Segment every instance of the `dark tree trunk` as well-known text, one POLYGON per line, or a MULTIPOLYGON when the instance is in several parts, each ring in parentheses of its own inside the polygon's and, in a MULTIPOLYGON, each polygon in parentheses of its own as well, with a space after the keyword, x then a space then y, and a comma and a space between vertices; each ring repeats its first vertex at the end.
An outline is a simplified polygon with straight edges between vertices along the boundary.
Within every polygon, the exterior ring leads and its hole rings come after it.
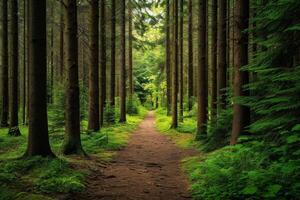
POLYGON ((226 92, 225 90, 227 86, 227 0, 219 0, 219 6, 218 33, 218 92, 220 108, 225 109, 226 107, 226 92))
POLYGON ((90 3, 90 53, 89 76, 89 98, 88 129, 93 131, 97 131, 100 129, 99 112, 99 63, 98 65, 99 59, 99 31, 98 27, 99 23, 99 1, 97 0, 91 0, 90 3))
POLYGON ((54 156, 51 150, 49 142, 48 131, 47 108, 47 79, 46 46, 46 0, 29 0, 30 9, 29 40, 29 46, 31 54, 30 61, 31 65, 29 65, 30 70, 29 87, 30 102, 29 107, 29 131, 27 151, 26 150, 25 156, 34 156, 38 155, 43 156, 54 156))
POLYGON ((207 69, 207 34, 206 30, 207 26, 207 0, 199 0, 199 11, 198 15, 199 19, 198 47, 199 50, 198 55, 198 93, 197 97, 198 105, 197 128, 197 133, 196 138, 197 140, 203 138, 201 137, 206 137, 207 131, 206 127, 207 119, 207 115, 208 111, 207 107, 208 103, 208 96, 207 69))
POLYGON ((189 111, 192 110, 193 105, 193 101, 192 99, 194 94, 193 91, 194 84, 193 81, 193 67, 194 69, 193 62, 193 1, 191 0, 189 0, 188 5, 189 14, 188 31, 188 109, 189 111))
POLYGON ((64 6, 65 5, 61 4, 60 22, 60 66, 59 70, 60 80, 63 81, 64 79, 64 63, 65 65, 64 58, 64 41, 65 43, 64 38, 64 27, 65 29, 64 20, 64 6))
POLYGON ((180 32, 179 38, 180 50, 179 54, 180 56, 180 64, 179 81, 179 119, 182 123, 183 121, 183 104, 184 98, 183 82, 184 84, 183 75, 184 71, 183 54, 183 14, 184 16, 183 9, 183 0, 180 0, 180 28, 179 26, 180 32))
POLYGON ((1 44, 2 50, 2 74, 1 81, 2 101, 1 125, 1 127, 8 127, 8 123, 9 105, 9 90, 8 69, 8 13, 7 8, 8 8, 7 4, 7 0, 3 0, 2 3, 2 46, 1 44))
POLYGON ((211 4, 212 9, 211 30, 211 78, 211 115, 214 116, 216 115, 217 109, 217 52, 217 43, 218 45, 217 38, 218 28, 217 30, 218 3, 217 5, 218 0, 212 0, 212 6, 211 4))
MULTIPOLYGON (((249 74, 245 71, 241 71, 241 67, 248 64, 248 33, 244 31, 249 27, 249 0, 237 0, 235 3, 235 11, 234 9, 235 17, 235 23, 234 30, 235 28, 234 34, 235 32, 234 39, 235 43, 234 50, 235 54, 234 63, 234 92, 233 94, 234 98, 245 96, 249 96, 249 91, 244 90, 243 86, 249 82, 249 74)), ((250 119, 250 110, 249 108, 238 103, 234 101, 233 109, 234 113, 232 125, 232 133, 230 143, 232 145, 236 144, 239 136, 245 129, 249 125, 250 119)))
POLYGON ((9 111, 10 113, 10 124, 9 135, 16 136, 22 135, 21 134, 18 127, 18 106, 19 104, 18 99, 19 83, 18 78, 19 80, 19 72, 18 67, 19 69, 18 62, 19 61, 18 48, 18 0, 12 0, 11 3, 10 7, 11 11, 11 35, 12 35, 10 43, 11 53, 11 68, 10 73, 11 71, 10 78, 10 107, 9 111))
POLYGON ((115 78, 116 80, 115 73, 115 62, 116 44, 116 0, 111 0, 111 69, 110 73, 111 78, 110 89, 110 100, 111 106, 115 107, 115 78))
POLYGON ((100 125, 103 125, 104 119, 104 112, 106 101, 106 31, 105 27, 106 22, 105 15, 105 0, 101 0, 100 3, 100 38, 101 42, 100 55, 100 86, 101 84, 100 91, 100 125))
POLYGON ((166 97, 167 95, 167 115, 170 115, 171 113, 171 62, 170 42, 170 1, 168 0, 166 0, 166 26, 165 24, 166 32, 166 76, 167 92, 166 97))
POLYGON ((132 39, 133 41, 132 32, 132 4, 131 0, 129 0, 128 3, 128 18, 129 24, 128 31, 129 29, 128 37, 129 35, 128 41, 129 39, 128 44, 129 51, 128 54, 128 72, 129 90, 129 99, 132 100, 133 92, 134 92, 133 81, 133 64, 132 47, 132 39))
POLYGON ((120 50, 121 54, 120 73, 120 120, 119 120, 121 123, 126 122, 126 44, 125 42, 126 34, 125 11, 125 1, 121 1, 120 3, 121 9, 120 7, 121 17, 121 24, 120 22, 121 29, 121 33, 120 50))
POLYGON ((65 10, 64 16, 65 28, 65 45, 66 67, 65 65, 66 73, 66 78, 65 82, 66 88, 66 112, 65 116, 66 118, 65 136, 62 153, 66 155, 71 154, 84 154, 81 144, 80 133, 80 114, 79 91, 78 68, 78 51, 77 28, 77 9, 76 0, 64 0, 65 10))
POLYGON ((22 122, 24 126, 26 123, 26 96, 27 88, 26 90, 27 84, 26 85, 27 69, 27 65, 26 54, 27 42, 26 29, 27 23, 26 25, 27 11, 27 1, 25 0, 23 2, 23 10, 24 16, 23 14, 24 19, 23 24, 23 88, 22 86, 23 91, 22 102, 23 100, 22 107, 23 105, 22 112, 22 122))
MULTIPOLYGON (((53 89, 54 85, 54 26, 54 22, 51 22, 51 28, 50 49, 50 96, 49 103, 53 104, 53 99, 54 93, 53 95, 54 87, 53 89)), ((54 5, 52 2, 51 7, 51 16, 53 20, 54 18, 54 5)))
POLYGON ((173 22, 174 20, 173 29, 173 48, 174 52, 173 55, 174 63, 172 73, 172 123, 171 127, 173 128, 177 128, 178 126, 178 110, 177 106, 178 96, 178 0, 174 0, 173 5, 173 22))

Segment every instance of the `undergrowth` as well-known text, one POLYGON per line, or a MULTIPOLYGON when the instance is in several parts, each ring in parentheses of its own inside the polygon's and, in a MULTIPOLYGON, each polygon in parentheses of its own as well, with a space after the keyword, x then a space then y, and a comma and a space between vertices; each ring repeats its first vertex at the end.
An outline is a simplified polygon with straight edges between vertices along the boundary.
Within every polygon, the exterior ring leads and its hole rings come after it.
MULTIPOLYGON (((54 159, 38 157, 28 158, 29 159, 21 158, 26 149, 28 130, 27 126, 19 126, 22 133, 21 137, 12 137, 7 134, 8 129, 0 129, 0 199, 7 200, 28 200, 51 200, 54 194, 67 194, 85 191, 85 178, 89 171, 83 167, 75 167, 78 165, 87 166, 87 159, 83 157, 64 157, 60 152, 64 136, 63 128, 60 123, 50 122, 51 126, 49 133, 51 148, 58 157, 54 159)), ((116 123, 112 125, 102 127, 100 131, 91 133, 87 131, 87 122, 84 118, 81 123, 82 134, 81 135, 82 145, 85 151, 88 155, 92 155, 101 160, 110 160, 115 155, 115 151, 125 147, 131 134, 142 120, 147 112, 144 108, 140 107, 138 115, 131 116, 127 115, 127 124, 122 124, 116 123)), ((49 115, 56 113, 50 109, 49 115)), ((50 116, 50 119, 55 118, 50 116)))

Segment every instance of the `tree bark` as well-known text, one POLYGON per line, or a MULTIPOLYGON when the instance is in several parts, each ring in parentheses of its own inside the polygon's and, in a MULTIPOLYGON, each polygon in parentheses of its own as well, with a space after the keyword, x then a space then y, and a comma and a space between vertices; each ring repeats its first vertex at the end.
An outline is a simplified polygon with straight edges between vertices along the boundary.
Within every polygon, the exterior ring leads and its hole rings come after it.
POLYGON ((193 80, 193 67, 194 69, 193 62, 193 1, 191 0, 189 0, 188 5, 189 14, 188 29, 188 109, 189 111, 192 110, 193 104, 193 89, 194 85, 193 80))
POLYGON ((19 47, 18 42, 18 1, 16 0, 12 0, 11 3, 10 7, 11 11, 11 35, 12 35, 10 43, 11 51, 11 61, 10 88, 9 93, 10 91, 10 112, 10 124, 9 135, 16 136, 22 135, 21 134, 18 127, 18 109, 19 101, 18 103, 19 85, 19 72, 18 67, 19 69, 18 63, 19 59, 18 50, 19 47))
POLYGON ((219 6, 218 33, 218 92, 220 109, 225 109, 226 107, 226 92, 225 90, 227 86, 227 0, 219 0, 219 6))
POLYGON ((165 24, 166 32, 166 74, 167 94, 166 93, 167 99, 167 115, 170 115, 171 113, 171 64, 170 39, 170 1, 168 0, 166 0, 166 26, 165 24))
POLYGON ((63 81, 64 79, 64 63, 65 65, 64 56, 64 42, 65 44, 64 37, 64 27, 65 29, 64 20, 64 6, 65 5, 61 4, 60 22, 60 66, 59 70, 60 80, 63 81))
POLYGON ((183 0, 180 0, 180 28, 179 26, 180 32, 179 38, 180 50, 179 54, 180 56, 180 64, 179 81, 179 118, 180 122, 183 122, 183 105, 184 97, 183 82, 184 84, 183 76, 184 70, 183 53, 183 17, 184 13, 183 12, 183 0))
POLYGON ((115 64, 116 56, 115 58, 116 48, 116 0, 111 0, 111 69, 110 74, 111 78, 110 89, 110 100, 111 106, 115 107, 115 78, 116 80, 115 74, 116 68, 115 64))
POLYGON ((100 3, 100 30, 101 28, 100 35, 101 44, 100 53, 100 86, 101 84, 100 91, 100 126, 102 126, 104 121, 104 112, 106 101, 106 32, 105 25, 106 27, 105 8, 105 0, 101 0, 100 3))
POLYGON ((128 31, 129 29, 128 38, 128 46, 129 50, 128 55, 128 72, 129 90, 129 97, 130 101, 132 101, 133 91, 134 93, 133 80, 133 63, 132 46, 133 39, 132 34, 132 4, 131 0, 129 0, 128 3, 128 18, 129 24, 128 31))
POLYGON ((174 51, 173 55, 174 63, 172 73, 172 118, 172 123, 171 127, 173 128, 177 128, 178 126, 178 110, 177 106, 178 96, 178 0, 174 0, 173 5, 173 21, 174 19, 173 28, 173 47, 174 51))
MULTIPOLYGON (((235 15, 234 34, 234 39, 235 43, 234 48, 235 55, 234 60, 234 92, 233 94, 234 98, 245 96, 249 96, 249 92, 243 88, 244 85, 249 83, 249 74, 245 71, 241 71, 241 67, 248 64, 248 33, 244 31, 249 27, 249 0, 237 0, 235 3, 235 7, 234 11, 235 15)), ((249 108, 238 103, 234 100, 233 110, 234 112, 232 126, 232 133, 230 143, 232 145, 236 144, 239 136, 246 128, 249 124, 250 120, 250 110, 249 108)))
POLYGON ((26 25, 27 11, 27 3, 29 3, 25 0, 23 2, 23 14, 24 19, 23 24, 23 85, 22 90, 23 88, 22 104, 23 108, 22 109, 22 122, 24 126, 26 123, 26 98, 27 86, 26 82, 27 76, 27 63, 26 54, 27 42, 26 29, 27 23, 26 25))
POLYGON ((212 9, 212 13, 211 30, 211 78, 212 76, 211 83, 211 115, 214 117, 216 115, 217 111, 217 66, 217 55, 218 53, 217 48, 218 42, 217 38, 218 30, 217 26, 218 14, 218 0, 212 0, 212 6, 211 4, 212 9))
POLYGON ((206 137, 207 131, 206 127, 207 119, 207 115, 208 111, 207 107, 208 103, 208 92, 207 73, 207 34, 206 30, 207 26, 207 0, 199 0, 199 15, 198 13, 199 20, 198 47, 199 50, 198 55, 198 93, 197 98, 198 104, 197 127, 197 132, 196 139, 198 140, 202 138, 202 137, 206 137))
POLYGON ((119 120, 121 123, 126 122, 126 45, 125 41, 126 37, 126 31, 125 14, 126 10, 125 5, 125 1, 121 1, 120 5, 121 19, 120 23, 121 27, 121 34, 120 39, 121 37, 120 46, 121 57, 120 70, 120 120, 119 120))
POLYGON ((88 117, 89 115, 88 124, 88 129, 93 131, 97 131, 100 129, 99 112, 99 57, 99 31, 98 27, 99 23, 99 1, 97 0, 91 0, 90 3, 90 52, 89 75, 89 110, 88 117))
MULTIPOLYGON (((54 27, 54 23, 52 20, 51 24, 50 35, 51 33, 50 44, 50 96, 49 103, 53 104, 53 99, 54 93, 53 95, 54 87, 54 27)), ((52 2, 51 7, 51 18, 54 19, 54 5, 52 2)))
POLYGON ((2 46, 2 74, 1 81, 2 101, 1 125, 1 127, 8 127, 8 123, 9 105, 9 89, 8 68, 8 11, 7 0, 3 0, 2 3, 2 46))
POLYGON ((76 0, 64 0, 64 6, 65 10, 64 14, 65 30, 64 34, 65 41, 65 45, 66 67, 65 65, 66 73, 66 78, 65 82, 66 88, 66 112, 65 116, 66 118, 65 137, 63 147, 63 154, 67 155, 72 154, 84 154, 81 144, 80 133, 80 114, 79 91, 78 68, 78 57, 77 20, 77 9, 76 0))
POLYGON ((46 52, 46 0, 29 0, 30 7, 29 42, 29 46, 31 54, 30 61, 31 65, 29 65, 30 70, 29 87, 30 100, 29 109, 29 131, 27 151, 26 150, 25 156, 54 156, 51 150, 49 142, 48 130, 47 109, 47 65, 46 61, 47 57, 46 52))

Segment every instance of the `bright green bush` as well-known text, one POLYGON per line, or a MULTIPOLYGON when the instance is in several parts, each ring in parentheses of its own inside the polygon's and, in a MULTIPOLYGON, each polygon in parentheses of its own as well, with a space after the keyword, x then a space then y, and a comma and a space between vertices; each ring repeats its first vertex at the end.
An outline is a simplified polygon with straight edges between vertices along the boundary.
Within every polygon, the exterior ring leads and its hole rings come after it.
POLYGON ((139 112, 139 107, 140 103, 138 99, 139 98, 133 97, 131 100, 130 97, 127 101, 127 113, 130 115, 137 115, 139 112))
POLYGON ((263 143, 250 143, 247 145, 237 145, 233 147, 226 147, 209 154, 204 158, 191 158, 185 161, 185 169, 189 172, 191 180, 193 181, 192 189, 194 198, 200 200, 231 199, 229 200, 240 199, 297 199, 300 195, 300 160, 278 161, 274 162, 270 158, 269 152, 263 143))

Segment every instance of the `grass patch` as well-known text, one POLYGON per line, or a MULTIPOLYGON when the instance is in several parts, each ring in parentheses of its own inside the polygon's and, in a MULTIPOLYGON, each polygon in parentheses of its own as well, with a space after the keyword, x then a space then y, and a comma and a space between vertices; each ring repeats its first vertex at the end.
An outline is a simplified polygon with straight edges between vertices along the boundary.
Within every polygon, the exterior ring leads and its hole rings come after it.
POLYGON ((172 120, 170 116, 166 116, 166 111, 163 109, 158 109, 155 114, 156 118, 156 128, 163 134, 167 136, 173 140, 177 146, 187 149, 188 148, 193 148, 195 144, 196 144, 194 140, 195 136, 194 134, 196 129, 196 122, 194 118, 185 116, 185 117, 182 123, 179 123, 179 125, 177 129, 170 129, 171 124, 172 120))
MULTIPOLYGON (((25 152, 27 145, 28 128, 25 126, 20 126, 22 136, 18 137, 12 137, 8 135, 8 129, 0 129, 0 199, 9 200, 24 199, 37 200, 41 199, 46 200, 52 200, 54 195, 81 192, 85 191, 85 178, 89 171, 86 163, 93 164, 85 158, 76 156, 64 157, 61 153, 61 148, 64 137, 64 127, 58 127, 52 128, 49 133, 51 148, 58 157, 57 159, 50 159, 39 157, 35 157, 28 159, 19 159, 25 152)), ((86 153, 102 161, 106 161, 111 160, 118 150, 126 146, 131 133, 135 130, 144 117, 147 111, 141 107, 139 115, 127 116, 127 123, 122 124, 118 123, 102 127, 101 131, 92 133, 87 132, 87 121, 83 120, 81 124, 82 128, 81 138, 83 147, 86 153)))

